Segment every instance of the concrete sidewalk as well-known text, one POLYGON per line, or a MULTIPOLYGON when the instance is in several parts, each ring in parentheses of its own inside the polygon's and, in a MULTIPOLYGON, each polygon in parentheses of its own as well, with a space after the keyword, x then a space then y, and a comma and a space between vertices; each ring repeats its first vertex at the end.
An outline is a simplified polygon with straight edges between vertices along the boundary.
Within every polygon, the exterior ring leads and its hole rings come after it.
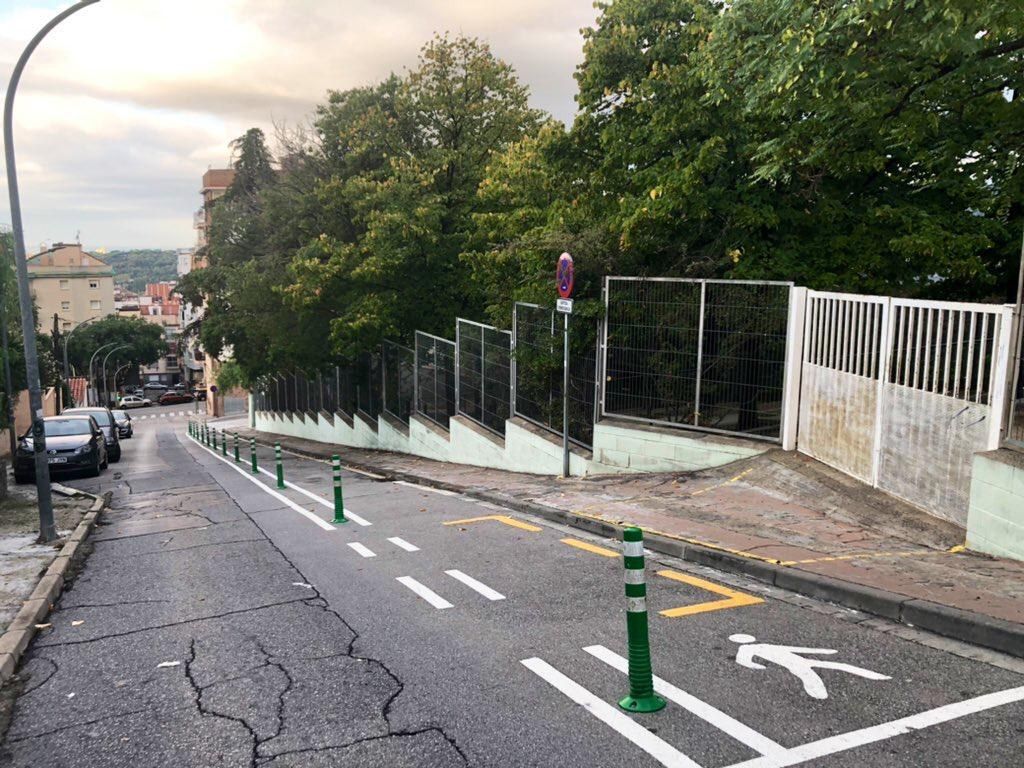
POLYGON ((604 476, 570 480, 444 463, 402 454, 356 449, 241 428, 237 432, 265 444, 279 441, 286 450, 322 459, 338 452, 346 464, 386 476, 452 490, 614 538, 625 523, 643 527, 649 548, 728 571, 742 573, 783 588, 827 600, 964 641, 1024 657, 1024 563, 995 559, 963 550, 963 529, 942 521, 799 454, 777 451, 716 469, 686 474, 604 476))

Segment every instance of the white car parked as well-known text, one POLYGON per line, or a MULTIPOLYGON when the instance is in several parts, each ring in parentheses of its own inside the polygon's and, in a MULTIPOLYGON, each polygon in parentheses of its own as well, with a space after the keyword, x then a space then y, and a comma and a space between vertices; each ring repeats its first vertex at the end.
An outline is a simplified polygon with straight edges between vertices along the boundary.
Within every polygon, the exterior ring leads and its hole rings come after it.
POLYGON ((153 404, 150 399, 133 395, 129 395, 122 398, 119 405, 120 409, 129 409, 136 408, 149 407, 153 404))

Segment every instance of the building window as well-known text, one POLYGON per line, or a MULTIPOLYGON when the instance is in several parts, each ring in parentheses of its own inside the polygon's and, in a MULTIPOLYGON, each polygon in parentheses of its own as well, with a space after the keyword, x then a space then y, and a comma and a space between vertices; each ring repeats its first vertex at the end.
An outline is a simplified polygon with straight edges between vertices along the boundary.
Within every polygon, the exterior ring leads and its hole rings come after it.
POLYGON ((90 303, 90 309, 95 310, 99 310, 102 308, 102 304, 101 300, 91 300, 90 303))
POLYGON ((68 311, 71 309, 71 305, 70 301, 62 301, 61 303, 61 307, 62 311, 68 311))
POLYGON ((97 280, 90 280, 89 283, 89 288, 92 289, 98 289, 99 287, 99 281, 97 280))
POLYGON ((71 330, 72 324, 72 323, 68 321, 64 321, 62 324, 62 329, 66 331, 67 331, 71 330))
POLYGON ((178 360, 177 356, 173 355, 166 355, 166 364, 167 368, 178 368, 178 360))
POLYGON ((59 286, 61 290, 70 290, 70 280, 66 279, 61 279, 59 282, 59 286))

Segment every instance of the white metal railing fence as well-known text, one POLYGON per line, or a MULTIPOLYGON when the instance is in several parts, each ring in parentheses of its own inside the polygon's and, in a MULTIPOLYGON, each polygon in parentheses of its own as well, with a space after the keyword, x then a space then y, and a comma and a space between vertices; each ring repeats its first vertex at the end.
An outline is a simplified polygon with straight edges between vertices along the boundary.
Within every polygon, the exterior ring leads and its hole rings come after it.
POLYGON ((495 327, 459 318, 456 321, 456 396, 457 412, 469 418, 489 430, 504 436, 506 420, 511 416, 510 396, 511 388, 510 376, 512 349, 512 333, 495 327))
POLYGON ((786 391, 786 356, 793 285, 787 282, 625 277, 605 277, 604 294, 606 313, 603 346, 604 359, 601 415, 778 441, 782 439, 786 391))
POLYGON ((972 454, 999 445, 1006 391, 1012 319, 1010 309, 995 305, 941 302, 809 291, 805 316, 798 444, 800 451, 946 518, 965 524, 972 454))

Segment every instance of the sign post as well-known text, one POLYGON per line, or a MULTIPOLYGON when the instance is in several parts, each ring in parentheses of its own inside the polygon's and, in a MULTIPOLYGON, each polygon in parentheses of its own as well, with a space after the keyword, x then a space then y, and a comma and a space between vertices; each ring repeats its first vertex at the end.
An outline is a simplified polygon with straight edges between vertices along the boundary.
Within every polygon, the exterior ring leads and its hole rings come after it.
POLYGON ((566 252, 558 258, 556 273, 556 286, 560 297, 556 304, 556 309, 564 316, 563 356, 563 477, 568 478, 570 474, 569 421, 568 401, 569 397, 569 322, 573 303, 571 298, 574 287, 574 264, 571 255, 566 252))

